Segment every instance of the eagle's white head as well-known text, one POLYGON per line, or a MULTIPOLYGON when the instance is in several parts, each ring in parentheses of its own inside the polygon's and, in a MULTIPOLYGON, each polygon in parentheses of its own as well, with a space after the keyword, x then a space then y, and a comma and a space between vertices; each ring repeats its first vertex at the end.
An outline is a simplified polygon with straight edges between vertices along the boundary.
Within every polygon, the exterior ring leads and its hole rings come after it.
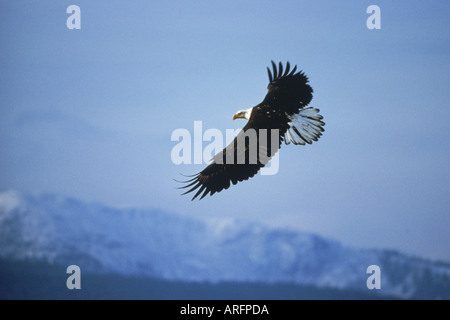
POLYGON ((238 119, 245 119, 249 120, 252 112, 253 108, 248 108, 250 109, 240 110, 233 115, 233 120, 238 119))

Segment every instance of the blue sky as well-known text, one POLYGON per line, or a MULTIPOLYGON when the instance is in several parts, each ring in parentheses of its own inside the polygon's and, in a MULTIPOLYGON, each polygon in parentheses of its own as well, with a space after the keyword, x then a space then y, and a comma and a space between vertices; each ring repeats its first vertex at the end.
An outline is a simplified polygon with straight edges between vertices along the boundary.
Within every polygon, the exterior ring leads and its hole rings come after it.
POLYGON ((117 206, 155 207, 188 215, 233 217, 317 233, 356 247, 389 248, 420 256, 450 261, 450 232, 449 124, 450 8, 445 1, 228 1, 9 1, 0 0, 0 145, 0 188, 35 193, 56 193, 117 206), (259 104, 266 93, 269 60, 292 62, 309 76, 315 95, 310 105, 320 109, 326 123, 324 136, 311 146, 285 146, 281 149, 279 174, 258 177, 197 203, 180 196, 173 179, 200 171, 204 165, 174 165, 170 158, 172 148, 171 133, 178 128, 193 130, 194 121, 201 120, 204 128, 233 129, 242 127, 246 122, 230 120, 235 111, 259 104), (370 30, 366 28, 367 6, 377 4, 381 10, 381 30, 370 30), (71 3, 81 7, 81 30, 68 30, 66 9, 71 3))

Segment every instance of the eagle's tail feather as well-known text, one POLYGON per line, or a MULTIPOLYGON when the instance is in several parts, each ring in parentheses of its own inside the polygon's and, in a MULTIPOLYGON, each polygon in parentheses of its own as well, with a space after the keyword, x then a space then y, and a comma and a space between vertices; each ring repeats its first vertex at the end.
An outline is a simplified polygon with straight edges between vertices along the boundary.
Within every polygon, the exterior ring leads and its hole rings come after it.
POLYGON ((323 126, 326 124, 322 121, 323 117, 319 114, 320 110, 312 107, 301 109, 300 112, 291 117, 290 128, 286 131, 285 138, 285 143, 288 144, 291 142, 296 145, 305 145, 306 143, 310 144, 314 141, 318 140, 324 131, 323 126))

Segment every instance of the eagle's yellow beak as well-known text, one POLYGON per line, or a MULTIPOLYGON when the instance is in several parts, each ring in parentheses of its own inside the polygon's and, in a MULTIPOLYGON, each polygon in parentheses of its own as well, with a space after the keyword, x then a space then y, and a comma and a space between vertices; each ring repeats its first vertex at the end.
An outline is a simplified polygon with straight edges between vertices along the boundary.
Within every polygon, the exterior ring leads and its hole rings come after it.
POLYGON ((240 118, 244 118, 243 114, 241 113, 238 113, 234 114, 232 119, 235 120, 240 118))

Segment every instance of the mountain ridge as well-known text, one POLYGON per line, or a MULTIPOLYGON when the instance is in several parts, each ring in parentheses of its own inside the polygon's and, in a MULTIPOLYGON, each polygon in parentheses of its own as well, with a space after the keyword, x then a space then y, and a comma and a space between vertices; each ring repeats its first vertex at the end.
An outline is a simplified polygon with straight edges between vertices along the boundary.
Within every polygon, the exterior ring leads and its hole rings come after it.
POLYGON ((345 247, 337 241, 309 233, 279 228, 273 228, 260 224, 220 218, 203 220, 155 209, 118 209, 54 195, 30 196, 11 190, 0 193, 0 258, 12 260, 34 260, 60 264, 76 264, 86 270, 104 273, 115 273, 127 276, 152 277, 166 280, 203 281, 214 283, 230 281, 244 282, 289 283, 322 287, 367 291, 366 281, 369 276, 366 272, 368 265, 378 265, 381 269, 381 284, 383 293, 401 298, 409 298, 419 295, 422 290, 432 291, 431 298, 450 298, 450 264, 443 262, 439 263, 416 257, 410 257, 396 251, 360 249, 345 247), (432 283, 435 290, 426 284, 432 283))

